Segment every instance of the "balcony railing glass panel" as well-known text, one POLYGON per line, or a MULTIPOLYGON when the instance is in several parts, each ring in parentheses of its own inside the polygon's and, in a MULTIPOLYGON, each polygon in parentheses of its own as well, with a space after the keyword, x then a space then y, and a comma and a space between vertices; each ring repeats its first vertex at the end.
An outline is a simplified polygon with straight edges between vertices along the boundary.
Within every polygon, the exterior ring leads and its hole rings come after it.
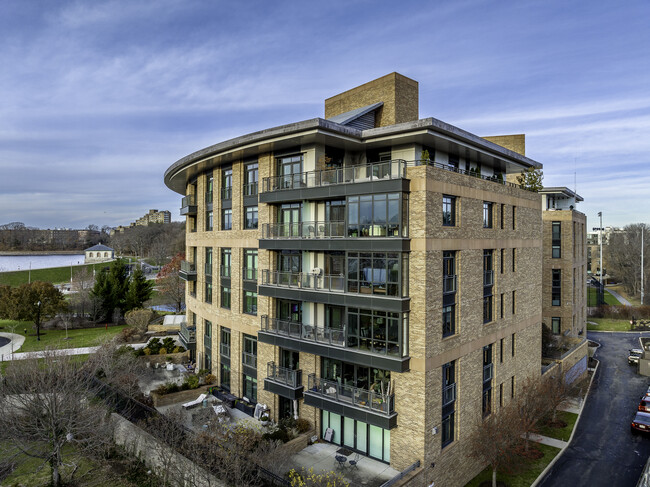
POLYGON ((262 273, 262 285, 285 287, 291 287, 318 291, 341 292, 345 292, 345 277, 338 275, 324 275, 322 276, 310 273, 299 273, 263 270, 262 273))
POLYGON ((302 386, 302 371, 277 366, 273 361, 267 363, 267 378, 276 382, 281 383, 293 388, 297 388, 302 386))
POLYGON ((395 413, 394 402, 394 394, 382 394, 377 392, 346 385, 340 384, 336 381, 316 377, 314 373, 308 376, 308 393, 317 394, 339 403, 352 405, 361 408, 367 409, 375 413, 388 416, 395 413))
POLYGON ((261 329, 263 331, 302 340, 315 342, 333 346, 341 347, 345 347, 346 325, 342 323, 341 328, 329 328, 321 326, 305 324, 291 321, 271 318, 265 315, 261 317, 261 329))

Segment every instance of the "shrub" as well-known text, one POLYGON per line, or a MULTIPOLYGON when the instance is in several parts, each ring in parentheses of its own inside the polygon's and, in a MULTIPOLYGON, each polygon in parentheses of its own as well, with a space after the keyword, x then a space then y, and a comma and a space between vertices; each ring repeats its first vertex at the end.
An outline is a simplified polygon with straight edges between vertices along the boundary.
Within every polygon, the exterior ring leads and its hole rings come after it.
POLYGON ((216 376, 212 374, 207 374, 205 377, 204 382, 205 380, 205 384, 210 385, 216 382, 216 376))
POLYGON ((168 353, 166 348, 162 347, 161 347, 158 352, 161 355, 166 355, 168 353))
POLYGON ((311 425, 309 421, 303 418, 300 418, 296 420, 296 429, 297 427, 299 433, 304 433, 310 430, 311 429, 311 425))
POLYGON ((162 341, 162 347, 166 348, 168 350, 172 350, 175 346, 175 342, 173 338, 169 337, 165 337, 162 341))
POLYGON ((147 347, 151 350, 151 354, 156 355, 158 354, 162 346, 160 342, 159 338, 155 337, 148 342, 147 347))
POLYGON ((284 429, 279 428, 273 432, 269 433, 265 433, 262 437, 263 440, 272 441, 280 441, 283 443, 289 442, 290 438, 288 432, 284 429))
POLYGON ((139 349, 134 349, 133 352, 136 357, 139 357, 145 355, 145 353, 143 349, 141 348, 139 349))
POLYGON ((146 347, 143 349, 143 353, 148 356, 149 355, 153 354, 152 353, 151 349, 149 347, 146 347))
POLYGON ((185 383, 187 383, 189 389, 195 389, 199 387, 199 377, 195 375, 190 375, 192 376, 188 376, 185 380, 185 383))
POLYGON ((198 376, 201 377, 202 377, 210 373, 210 370, 206 369, 200 369, 198 372, 198 376))
POLYGON ((178 384, 174 383, 168 383, 167 389, 168 393, 172 393, 179 392, 180 390, 180 388, 178 384))

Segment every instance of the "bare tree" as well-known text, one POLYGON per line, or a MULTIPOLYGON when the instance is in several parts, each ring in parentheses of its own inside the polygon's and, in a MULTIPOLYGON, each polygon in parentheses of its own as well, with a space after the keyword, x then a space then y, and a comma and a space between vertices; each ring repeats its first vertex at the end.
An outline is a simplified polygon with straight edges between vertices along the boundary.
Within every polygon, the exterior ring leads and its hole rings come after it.
POLYGON ((641 283, 641 233, 644 232, 644 252, 646 257, 644 263, 644 289, 650 289, 650 248, 650 237, 648 224, 632 224, 625 227, 622 232, 615 232, 610 235, 608 244, 604 249, 607 265, 606 273, 615 276, 623 285, 626 291, 632 295, 640 295, 641 283))
POLYGON ((84 318, 87 312, 91 312, 93 309, 93 305, 91 293, 94 283, 94 277, 92 272, 89 268, 82 266, 73 273, 72 284, 72 289, 74 292, 71 296, 70 301, 72 310, 73 309, 84 318))
POLYGON ((512 402, 497 413, 493 413, 486 417, 478 420, 468 438, 468 451, 470 456, 489 466, 492 470, 492 486, 497 487, 497 472, 501 470, 509 470, 513 465, 513 459, 515 455, 515 447, 521 435, 518 417, 512 402))
POLYGON ((57 354, 52 350, 46 350, 40 360, 23 360, 19 362, 10 362, 7 368, 3 386, 0 390, 0 438, 24 454, 43 460, 42 466, 49 464, 51 471, 51 481, 54 486, 61 485, 61 467, 69 466, 76 470, 77 454, 100 454, 110 443, 111 436, 107 419, 107 411, 90 399, 93 386, 93 370, 70 357, 57 354), (64 448, 68 443, 74 446, 73 451, 64 448))
POLYGON ((164 266, 160 271, 157 277, 156 285, 159 295, 163 296, 167 301, 173 303, 177 313, 181 311, 185 296, 185 281, 180 276, 180 270, 181 262, 185 257, 185 253, 180 253, 175 255, 171 262, 164 266))
POLYGON ((520 425, 520 428, 525 437, 525 451, 528 452, 530 435, 537 431, 537 425, 549 409, 549 405, 547 401, 545 384, 541 378, 536 378, 528 377, 524 381, 520 388, 514 405, 520 425))

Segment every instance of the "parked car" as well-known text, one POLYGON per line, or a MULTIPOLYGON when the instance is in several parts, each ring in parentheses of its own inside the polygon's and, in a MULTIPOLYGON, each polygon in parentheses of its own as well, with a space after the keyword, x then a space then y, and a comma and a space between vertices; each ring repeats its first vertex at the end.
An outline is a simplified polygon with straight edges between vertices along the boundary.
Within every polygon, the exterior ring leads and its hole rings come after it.
POLYGON ((650 413, 638 411, 635 416, 633 421, 631 423, 631 431, 634 433, 638 431, 641 432, 650 432, 650 413))
POLYGON ((638 365, 640 357, 642 357, 644 353, 642 349, 630 349, 629 351, 628 360, 628 364, 631 365, 638 365))
POLYGON ((638 411, 646 412, 650 413, 650 396, 646 395, 647 396, 642 397, 640 403, 638 407, 638 411))

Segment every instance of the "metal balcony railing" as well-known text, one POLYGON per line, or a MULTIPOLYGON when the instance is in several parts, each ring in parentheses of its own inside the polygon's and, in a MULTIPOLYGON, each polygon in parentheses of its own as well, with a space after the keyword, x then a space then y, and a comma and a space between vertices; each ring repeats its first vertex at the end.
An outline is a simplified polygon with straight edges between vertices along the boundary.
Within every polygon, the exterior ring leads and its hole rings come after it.
POLYGON ((332 328, 279 319, 275 318, 270 318, 266 315, 261 316, 261 329, 262 331, 306 341, 314 342, 337 347, 345 347, 346 331, 346 325, 342 323, 340 328, 332 328))
POLYGON ((283 384, 292 388, 297 388, 302 386, 302 371, 290 369, 278 366, 272 361, 267 363, 267 379, 283 384))
POLYGON ((346 236, 345 227, 345 222, 341 221, 307 221, 296 223, 267 223, 262 226, 262 239, 269 239, 302 238, 309 239, 332 238, 341 238, 346 236))
POLYGON ((443 293, 451 293, 456 292, 457 288, 457 276, 455 275, 447 275, 443 276, 443 293))
POLYGON ((224 200, 228 200, 232 199, 232 187, 225 187, 221 189, 221 199, 224 200))
POLYGON ((337 184, 373 181, 384 179, 396 179, 404 177, 406 161, 400 159, 391 161, 355 166, 298 173, 264 178, 263 183, 263 191, 266 192, 315 187, 337 184))
POLYGON ((490 286, 494 284, 494 271, 490 270, 486 271, 484 271, 484 286, 490 286))
POLYGON ((244 184, 243 187, 243 195, 246 196, 256 196, 258 193, 258 185, 257 181, 252 183, 244 184))
POLYGON ((188 327, 186 323, 182 323, 180 329, 180 334, 186 343, 196 343, 196 326, 189 326, 188 327))
POLYGON ((242 364, 246 365, 253 368, 257 368, 257 355, 250 353, 246 352, 242 352, 242 364))
POLYGON ((210 276, 212 275, 212 267, 213 267, 211 262, 206 262, 204 265, 204 269, 205 275, 210 276))
POLYGON ((182 259, 181 263, 180 270, 186 274, 196 274, 196 264, 182 259))
POLYGON ((220 277, 229 278, 231 277, 231 266, 227 266, 221 265, 220 268, 220 277))
POLYGON ((282 287, 289 287, 320 291, 341 292, 345 292, 345 277, 341 275, 320 275, 312 273, 299 273, 263 270, 262 273, 262 285, 282 287))
POLYGON ((258 274, 258 270, 255 268, 243 268, 242 279, 248 281, 257 281, 258 274))
POLYGON ((394 394, 383 394, 376 392, 347 385, 343 385, 334 380, 319 378, 313 374, 308 375, 308 390, 304 393, 315 394, 342 404, 347 404, 366 409, 379 414, 387 416, 391 415, 395 413, 394 394))

